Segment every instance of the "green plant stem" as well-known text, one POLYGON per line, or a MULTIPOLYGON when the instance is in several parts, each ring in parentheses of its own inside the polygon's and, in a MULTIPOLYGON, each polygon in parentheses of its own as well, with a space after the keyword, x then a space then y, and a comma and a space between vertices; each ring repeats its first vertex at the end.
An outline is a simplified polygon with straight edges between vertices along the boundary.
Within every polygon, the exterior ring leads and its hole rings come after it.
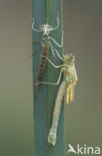
MULTIPOLYGON (((39 88, 38 93, 36 93, 34 85, 35 82, 36 84, 36 76, 41 53, 41 42, 39 43, 35 43, 32 48, 33 53, 36 52, 36 55, 33 56, 33 94, 34 100, 33 98, 34 106, 34 156, 65 156, 66 151, 65 148, 65 142, 64 121, 64 103, 62 103, 62 105, 60 117, 58 126, 57 139, 56 145, 54 147, 48 144, 48 134, 50 129, 52 117, 53 110, 57 93, 59 86, 50 86, 41 84, 39 88)), ((59 16, 59 20, 60 24, 59 29, 51 33, 51 37, 52 37, 59 43, 61 43, 63 26, 62 19, 62 0, 32 0, 32 15, 34 18, 34 20, 36 28, 39 28, 40 25, 48 23, 49 25, 56 26, 57 22, 57 16, 59 16)), ((50 66, 52 65, 47 63, 47 67, 46 67, 43 79, 43 81, 52 82, 56 82, 58 78, 60 70, 61 69, 57 70, 50 66)), ((33 42, 36 41, 41 40, 41 34, 42 33, 32 32, 32 38, 33 42)), ((53 63, 58 65, 62 63, 61 62, 57 56, 57 58, 53 58, 52 54, 50 49, 49 53, 49 57, 53 62, 53 63)), ((62 49, 58 47, 56 47, 59 53, 62 54, 62 49)), ((55 44, 52 45, 55 47, 55 44)))

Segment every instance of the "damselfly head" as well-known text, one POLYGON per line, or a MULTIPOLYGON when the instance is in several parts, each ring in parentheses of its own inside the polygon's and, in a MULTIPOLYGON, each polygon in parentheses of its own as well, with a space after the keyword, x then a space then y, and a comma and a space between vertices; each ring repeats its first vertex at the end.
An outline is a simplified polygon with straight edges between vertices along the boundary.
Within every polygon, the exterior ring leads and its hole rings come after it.
POLYGON ((71 54, 67 54, 63 56, 64 63, 69 64, 73 64, 75 60, 75 57, 71 54))
POLYGON ((42 33, 43 36, 48 36, 51 31, 52 31, 52 27, 50 25, 46 24, 45 24, 41 26, 40 29, 42 33))

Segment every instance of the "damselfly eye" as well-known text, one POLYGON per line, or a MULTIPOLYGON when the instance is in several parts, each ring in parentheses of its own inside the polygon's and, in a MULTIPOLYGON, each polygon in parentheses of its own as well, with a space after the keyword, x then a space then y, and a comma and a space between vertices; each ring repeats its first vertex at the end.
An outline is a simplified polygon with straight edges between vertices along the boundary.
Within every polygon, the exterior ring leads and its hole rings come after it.
POLYGON ((70 62, 71 61, 75 61, 75 58, 70 52, 69 57, 70 62))

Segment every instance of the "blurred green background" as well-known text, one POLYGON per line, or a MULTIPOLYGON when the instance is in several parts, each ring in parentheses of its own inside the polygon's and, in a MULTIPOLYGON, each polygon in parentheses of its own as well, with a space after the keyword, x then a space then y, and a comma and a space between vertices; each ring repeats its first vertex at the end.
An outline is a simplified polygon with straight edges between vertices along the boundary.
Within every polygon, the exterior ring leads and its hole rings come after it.
MULTIPOLYGON (((31 28, 32 16, 31 14, 32 10, 31 1, 25 0, 20 1, 12 0, 1 0, 0 3, 0 156, 33 156, 33 105, 32 82, 32 57, 30 57, 32 54, 32 32, 31 28)), ((64 41, 65 53, 70 52, 74 54, 76 58, 76 66, 79 80, 76 86, 75 93, 75 101, 70 104, 65 106, 66 138, 67 144, 67 148, 69 143, 76 147, 77 144, 91 146, 102 146, 102 81, 101 83, 102 77, 102 12, 102 0, 64 0, 64 41)), ((75 154, 70 154, 72 156, 75 154)))

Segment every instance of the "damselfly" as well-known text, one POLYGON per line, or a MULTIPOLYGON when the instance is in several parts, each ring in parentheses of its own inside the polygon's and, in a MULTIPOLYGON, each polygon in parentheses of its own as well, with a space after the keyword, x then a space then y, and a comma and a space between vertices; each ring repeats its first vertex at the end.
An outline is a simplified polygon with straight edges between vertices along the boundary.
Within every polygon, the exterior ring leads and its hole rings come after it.
POLYGON ((54 108, 53 113, 51 128, 49 132, 48 139, 49 144, 53 145, 53 147, 56 143, 57 130, 58 126, 59 117, 61 109, 61 104, 66 90, 66 102, 69 103, 71 101, 73 101, 74 92, 74 88, 77 81, 77 75, 75 67, 75 59, 73 55, 69 54, 70 55, 64 55, 62 59, 61 55, 60 58, 63 62, 63 64, 58 66, 54 65, 48 58, 46 58, 51 65, 55 68, 61 68, 60 74, 58 79, 57 83, 53 83, 39 82, 41 83, 51 85, 58 85, 60 81, 62 73, 64 74, 64 77, 59 89, 57 95, 54 108))
POLYGON ((46 63, 47 62, 46 58, 42 57, 43 56, 47 57, 48 55, 49 48, 51 48, 52 53, 55 58, 55 51, 57 54, 58 55, 59 55, 56 49, 56 51, 54 49, 56 48, 53 48, 51 41, 53 41, 57 46, 61 48, 63 43, 63 39, 61 44, 58 43, 58 41, 57 43, 55 39, 50 36, 50 33, 58 29, 59 25, 59 19, 57 16, 57 26, 55 27, 53 27, 48 24, 44 24, 39 27, 39 29, 36 29, 34 26, 34 19, 32 25, 32 29, 33 31, 42 33, 41 45, 42 47, 42 54, 40 58, 40 61, 37 74, 36 82, 38 85, 36 85, 36 91, 39 87, 39 85, 41 81, 42 81, 43 75, 45 69, 46 63))

